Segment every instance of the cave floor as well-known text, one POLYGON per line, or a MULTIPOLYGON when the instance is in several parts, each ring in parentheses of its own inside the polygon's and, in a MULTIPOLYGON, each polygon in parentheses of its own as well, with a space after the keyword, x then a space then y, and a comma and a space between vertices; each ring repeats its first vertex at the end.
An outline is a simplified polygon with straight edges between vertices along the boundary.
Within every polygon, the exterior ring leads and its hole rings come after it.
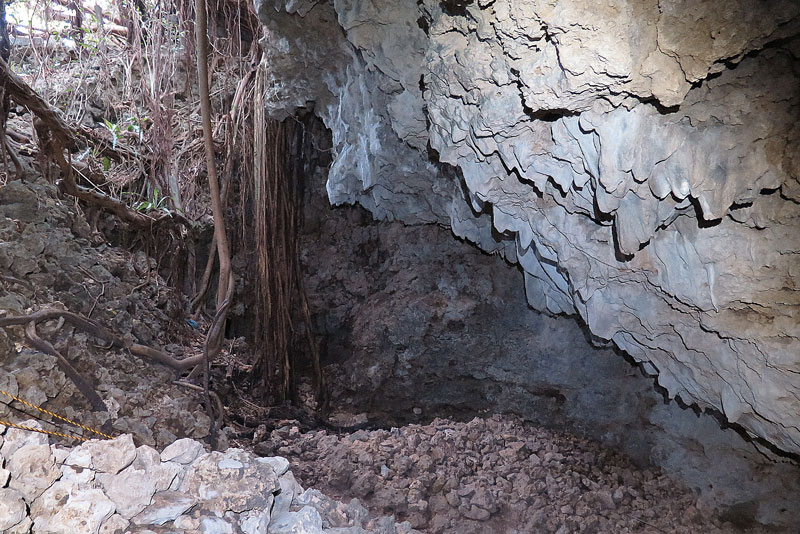
POLYGON ((374 514, 391 514, 428 534, 567 532, 597 532, 704 533, 745 532, 699 506, 693 493, 657 469, 640 469, 624 456, 588 440, 565 433, 536 428, 515 417, 496 415, 464 422, 438 418, 425 425, 413 424, 385 430, 359 430, 348 434, 324 430, 301 431, 298 421, 289 421, 265 435, 254 447, 258 454, 286 456, 291 462, 293 471, 303 486, 313 487, 343 502, 356 497, 374 514))

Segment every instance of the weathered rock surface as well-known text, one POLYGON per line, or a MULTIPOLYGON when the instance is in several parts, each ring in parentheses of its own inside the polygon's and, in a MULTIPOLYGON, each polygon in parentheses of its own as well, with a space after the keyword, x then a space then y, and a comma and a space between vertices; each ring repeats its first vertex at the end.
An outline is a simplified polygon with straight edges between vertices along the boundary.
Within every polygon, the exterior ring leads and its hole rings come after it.
MULTIPOLYGON (((191 340, 202 343, 202 334, 185 324, 181 298, 158 274, 156 261, 140 251, 135 253, 109 245, 90 226, 85 219, 60 198, 56 187, 39 178, 24 183, 13 181, 0 188, 0 301, 0 314, 21 315, 46 307, 68 310, 89 317, 129 341, 183 353, 192 351, 191 340), (171 343, 180 332, 185 348, 171 343)), ((100 428, 108 422, 116 433, 131 433, 141 442, 162 447, 175 441, 177 435, 203 439, 208 433, 209 421, 195 392, 173 385, 174 373, 168 368, 142 360, 125 351, 100 349, 92 337, 52 321, 39 325, 39 335, 52 343, 95 388, 108 407, 107 412, 91 412, 87 402, 57 364, 55 357, 27 348, 22 327, 0 328, 0 389, 34 404, 79 421, 92 428, 100 428)), ((98 471, 115 474, 133 459, 133 441, 119 444, 116 457, 107 457, 108 465, 82 465, 77 456, 69 463, 78 467, 92 467, 98 471)), ((19 420, 8 396, 0 395, 0 417, 6 420, 19 420)), ((98 225, 101 229, 109 221, 100 216, 98 225)), ((31 443, 41 443, 40 438, 30 437, 31 443)), ((13 451, 7 449, 2 452, 10 458, 13 451)))
POLYGON ((26 516, 26 505, 22 494, 16 490, 9 488, 2 488, 0 491, 0 530, 5 531, 21 523, 26 516))
MULTIPOLYGON (((195 391, 175 386, 172 370, 140 361, 126 352, 101 349, 89 336, 52 322, 39 324, 39 334, 51 340, 95 386, 109 411, 93 413, 52 357, 24 347, 20 328, 0 329, 0 390, 51 411, 57 412, 90 427, 130 432, 108 441, 89 441, 70 449, 51 445, 46 434, 0 425, 0 531, 7 534, 54 533, 119 534, 123 532, 239 532, 261 534, 274 530, 271 525, 273 518, 291 532, 304 534, 306 518, 317 516, 328 531, 328 510, 298 499, 304 493, 283 458, 258 458, 239 449, 207 454, 202 443, 189 438, 175 440, 175 435, 207 436, 209 421, 195 391), (167 446, 160 452, 148 445, 167 446)), ((184 325, 179 302, 156 272, 156 263, 141 252, 132 254, 97 240, 87 222, 60 199, 55 187, 35 181, 26 183, 12 182, 0 188, 0 314, 23 314, 47 306, 66 308, 109 326, 130 341, 165 345, 177 353, 192 350, 191 338, 203 336, 184 325), (183 331, 182 347, 167 344, 171 336, 183 331)), ((410 526, 385 518, 382 530, 371 527, 361 515, 338 530, 344 534, 412 532, 410 526)), ((20 421, 20 413, 36 412, 3 394, 0 400, 0 419, 42 430, 44 425, 36 420, 20 421)), ((65 431, 83 436, 90 433, 84 427, 65 431)), ((223 428, 219 438, 227 440, 223 428)))
POLYGON ((205 502, 205 507, 212 512, 223 513, 228 510, 238 513, 256 508, 269 509, 272 503, 272 494, 279 489, 277 478, 270 466, 263 462, 250 460, 244 451, 233 449, 225 453, 215 452, 202 456, 193 462, 183 479, 180 490, 196 498, 205 502))
MULTIPOLYGON (((198 442, 182 439, 165 457, 177 451, 194 451, 180 463, 161 459, 158 452, 146 445, 135 447, 128 466, 120 470, 120 458, 129 456, 126 444, 132 443, 130 434, 112 440, 87 442, 71 450, 45 442, 38 444, 25 444, 27 436, 43 434, 13 432, 0 427, 6 445, 17 446, 11 459, 0 450, 0 465, 6 465, 17 487, 0 487, 0 530, 5 533, 88 534, 130 532, 171 532, 193 534, 217 532, 320 534, 329 532, 334 520, 339 534, 360 534, 364 532, 387 534, 410 534, 414 532, 408 525, 384 517, 387 528, 380 530, 367 523, 367 513, 348 515, 342 523, 340 514, 333 519, 331 514, 359 505, 342 505, 316 492, 316 499, 309 498, 290 473, 287 459, 258 457, 239 449, 197 454, 204 447, 198 442), (32 476, 27 464, 21 464, 18 457, 32 463, 40 460, 39 450, 45 451, 50 463, 56 463, 55 477, 32 476), (66 462, 68 458, 85 476, 79 481, 61 475, 60 469, 72 469, 66 462), (164 471, 172 472, 177 484, 159 484, 164 471), (278 510, 271 505, 277 497, 284 504, 278 510), (116 466, 105 472, 93 466, 116 466), (84 466, 76 466, 77 457, 84 466)), ((45 461, 42 472, 49 473, 49 464, 45 461)), ((23 423, 35 427, 36 420, 23 423)))
POLYGON ((800 161, 797 156, 800 107, 800 6, 796 2, 716 1, 622 2, 600 8, 578 0, 542 2, 504 0, 468 2, 337 0, 333 2, 265 0, 255 2, 269 35, 263 42, 266 61, 273 67, 269 110, 278 117, 310 102, 332 132, 334 157, 327 190, 332 203, 361 203, 379 218, 448 224, 456 234, 523 266, 527 299, 534 308, 554 313, 580 314, 595 335, 613 342, 651 370, 671 397, 721 411, 730 422, 790 453, 800 453, 800 302, 797 289, 800 242, 800 161), (443 164, 433 162, 429 145, 443 164))

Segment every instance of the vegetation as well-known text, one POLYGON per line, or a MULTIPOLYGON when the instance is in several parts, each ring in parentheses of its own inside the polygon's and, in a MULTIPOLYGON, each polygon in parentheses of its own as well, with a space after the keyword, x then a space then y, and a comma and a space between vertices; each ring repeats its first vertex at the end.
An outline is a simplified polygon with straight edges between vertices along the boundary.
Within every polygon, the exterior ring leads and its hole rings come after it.
POLYGON ((304 135, 300 121, 275 122, 263 114, 265 68, 257 41, 262 32, 251 3, 237 0, 115 0, 16 0, 5 12, 7 36, 0 35, 0 144, 4 149, 0 186, 10 180, 27 178, 18 154, 34 155, 41 173, 84 208, 112 214, 119 223, 116 238, 157 258, 171 285, 183 291, 192 303, 186 314, 206 314, 209 319, 204 368, 207 409, 212 411, 208 368, 222 350, 228 312, 237 298, 245 298, 254 352, 241 379, 258 390, 263 403, 278 404, 292 397, 297 344, 303 342, 310 353, 320 400, 324 390, 297 258, 297 234, 300 222, 299 174, 289 155, 289 140, 304 135), (231 258, 237 254, 246 256, 245 271, 233 272, 231 258), (207 242, 209 224, 213 224, 213 238, 207 242), (207 259, 201 270, 196 263, 205 255, 207 259), (308 324, 297 329, 298 320, 308 324), (210 281, 217 274, 216 288, 210 281))

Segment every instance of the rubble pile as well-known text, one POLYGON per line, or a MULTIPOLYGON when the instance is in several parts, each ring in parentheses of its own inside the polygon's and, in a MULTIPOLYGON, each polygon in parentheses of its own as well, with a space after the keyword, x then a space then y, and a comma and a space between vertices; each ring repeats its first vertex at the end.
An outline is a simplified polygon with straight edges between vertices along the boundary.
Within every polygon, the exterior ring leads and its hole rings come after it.
POLYGON ((336 498, 350 496, 358 498, 372 510, 394 514, 421 531, 434 534, 614 532, 618 534, 634 532, 709 533, 739 532, 742 525, 724 521, 700 504, 693 493, 656 469, 638 469, 627 458, 584 439, 527 425, 517 418, 496 415, 486 419, 475 418, 467 423, 438 418, 429 424, 337 435, 324 430, 302 433, 290 425, 275 430, 254 448, 260 453, 281 455, 290 459, 300 482, 317 488, 336 498))
MULTIPOLYGON (((391 517, 369 518, 365 507, 355 498, 347 505, 332 500, 315 490, 305 490, 295 481, 286 459, 278 457, 257 457, 240 449, 231 448, 223 452, 205 452, 203 444, 188 438, 177 440, 160 452, 147 445, 136 446, 130 433, 105 441, 89 441, 71 449, 49 444, 47 435, 0 426, 0 532, 10 534, 37 533, 58 534, 171 533, 242 534, 363 534, 410 534, 414 532, 408 523, 396 524, 391 517)), ((35 426, 38 422, 31 420, 26 425, 35 426)))

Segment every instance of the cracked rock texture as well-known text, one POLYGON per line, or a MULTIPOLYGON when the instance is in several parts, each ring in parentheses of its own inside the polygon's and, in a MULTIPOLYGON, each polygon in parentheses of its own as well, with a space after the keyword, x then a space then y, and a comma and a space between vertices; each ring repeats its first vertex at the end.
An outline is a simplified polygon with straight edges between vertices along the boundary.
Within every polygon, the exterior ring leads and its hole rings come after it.
MULTIPOLYGON (((304 491, 289 469, 289 461, 279 457, 265 458, 236 448, 206 453, 201 443, 188 438, 175 441, 160 453, 147 445, 136 447, 131 434, 124 434, 112 440, 89 441, 71 449, 49 444, 47 435, 0 426, 0 463, 11 479, 7 487, 0 487, 0 532, 11 534, 96 534, 131 533, 152 534, 158 532, 194 534, 226 533, 261 534, 367 534, 419 534, 406 522, 396 522, 390 517, 371 518, 357 498, 346 505, 335 501, 315 490, 304 491), (28 459, 21 465, 17 457, 28 459)), ((40 423, 34 419, 23 422, 25 426, 42 429, 40 423)))
MULTIPOLYGON (((792 533, 800 521, 800 466, 778 463, 757 444, 745 442, 733 428, 721 429, 717 418, 680 407, 678 402, 667 402, 640 365, 633 365, 617 351, 592 346, 576 321, 566 317, 550 317, 529 308, 519 288, 522 275, 518 266, 509 265, 451 237, 449 230, 431 225, 408 227, 398 222, 376 222, 360 207, 330 207, 324 193, 325 173, 321 167, 308 185, 304 202, 304 231, 300 240, 306 287, 331 396, 332 418, 346 424, 367 419, 400 427, 409 423, 425 423, 444 414, 463 420, 493 413, 516 414, 540 427, 575 433, 629 456, 640 466, 656 465, 698 493, 700 501, 741 522, 752 521, 783 527, 792 533)), ((266 451, 288 456, 286 451, 266 451)))
POLYGON ((545 312, 579 314, 597 337, 611 340, 654 373, 671 397, 720 411, 732 423, 790 453, 800 453, 800 292, 800 158, 798 154, 800 102, 800 5, 792 1, 630 1, 591 6, 583 0, 545 1, 475 0, 337 0, 333 2, 255 0, 267 33, 262 43, 271 74, 269 111, 278 118, 310 105, 332 131, 334 159, 326 188, 332 203, 360 203, 381 219, 448 224, 455 234, 521 265, 525 275, 524 289, 530 306, 545 312))

